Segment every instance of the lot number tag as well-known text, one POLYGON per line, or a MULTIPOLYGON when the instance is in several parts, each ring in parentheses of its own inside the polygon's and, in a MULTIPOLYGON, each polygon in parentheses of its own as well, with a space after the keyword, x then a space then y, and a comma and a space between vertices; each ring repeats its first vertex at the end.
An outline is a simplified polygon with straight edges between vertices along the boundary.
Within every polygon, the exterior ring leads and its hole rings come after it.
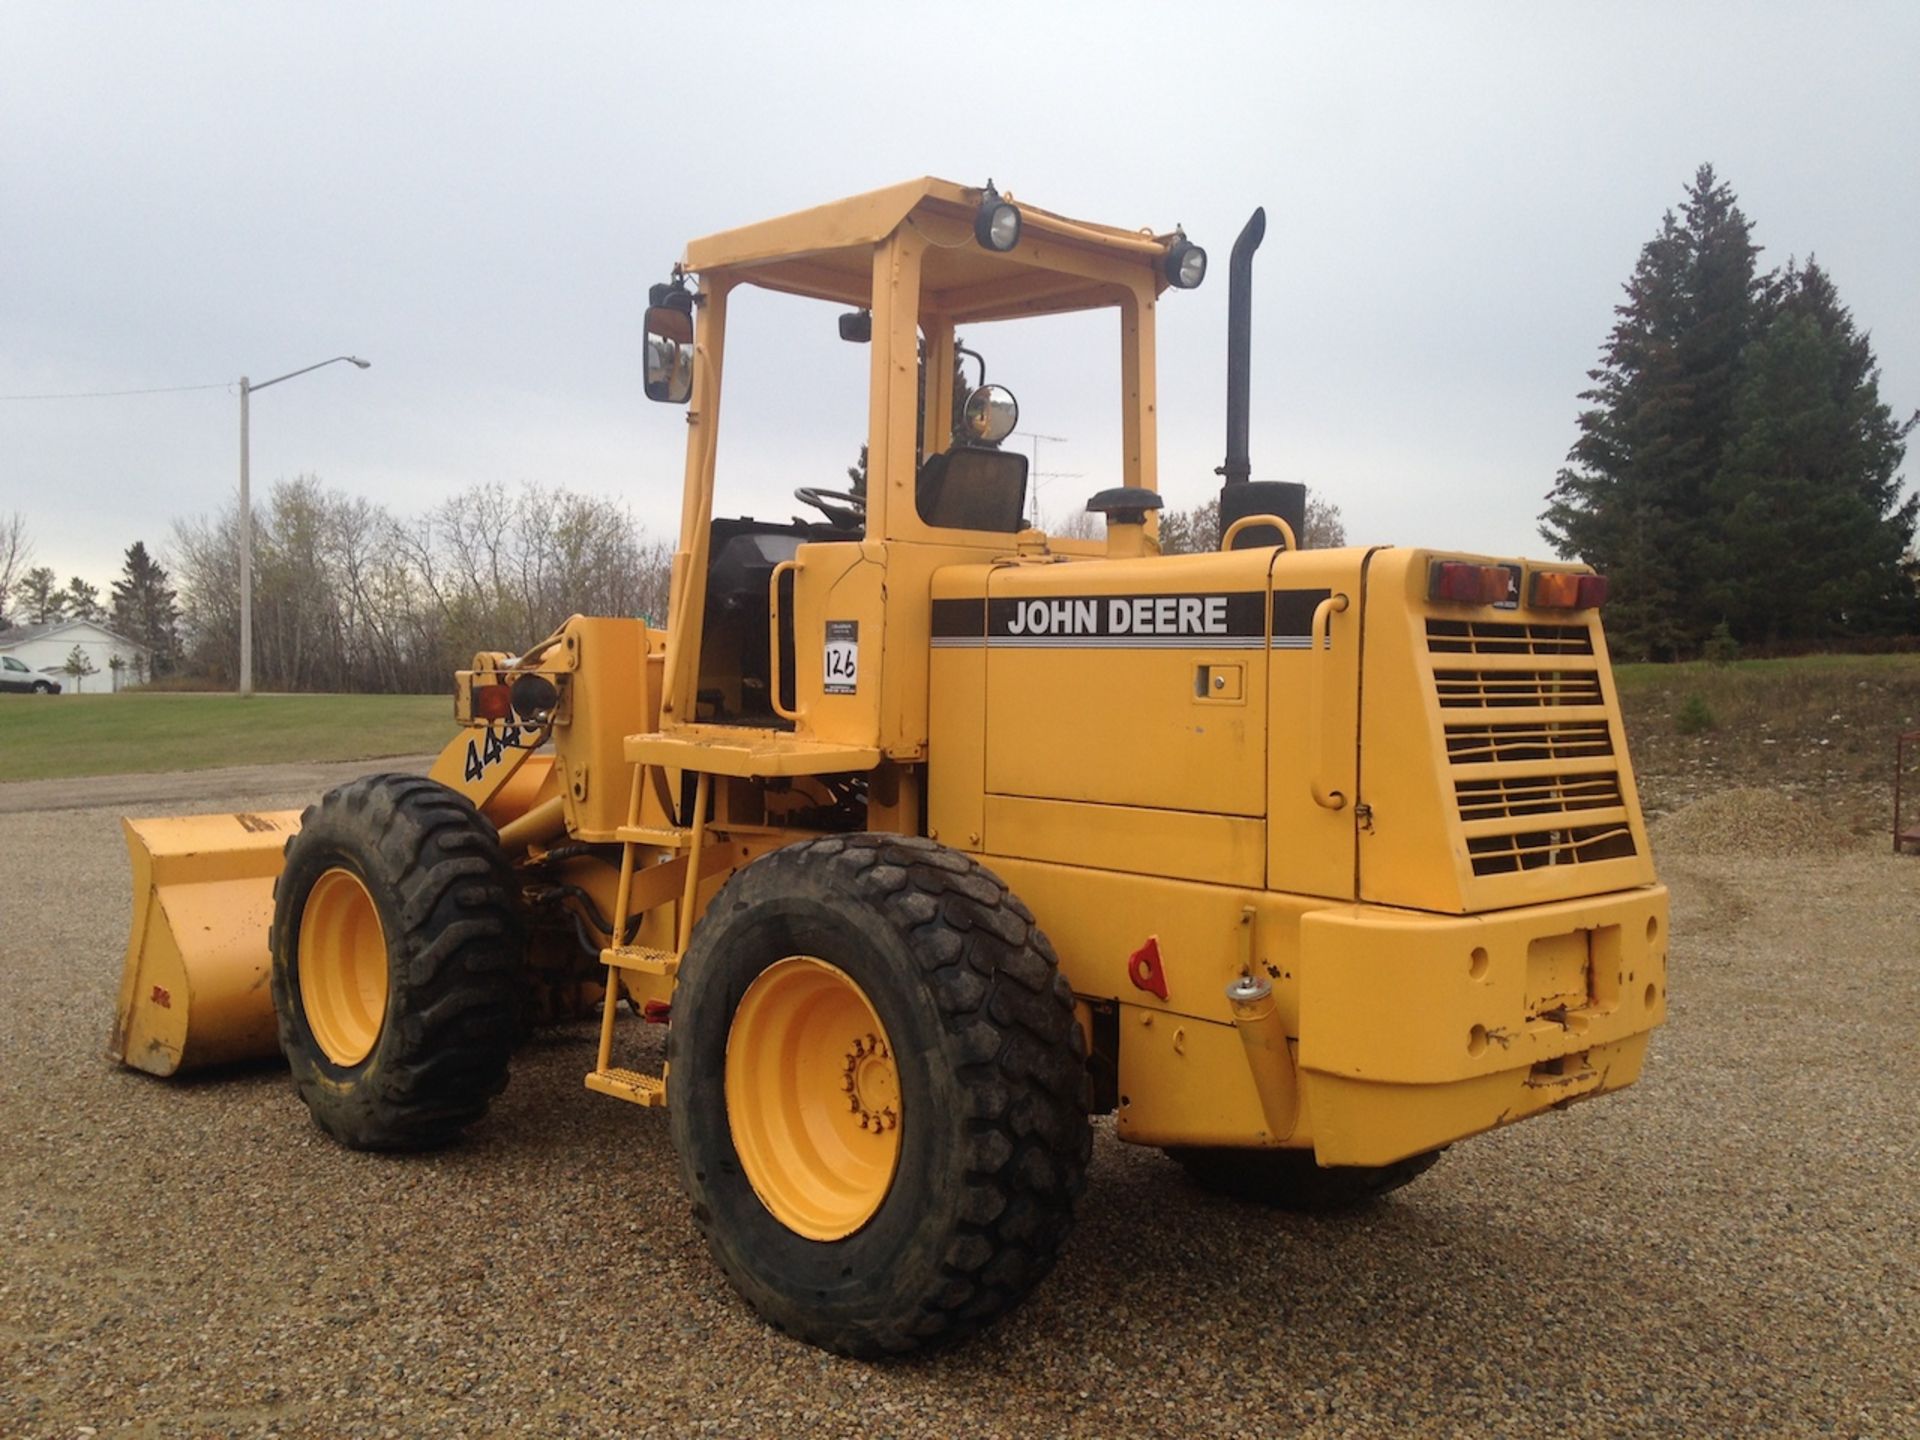
POLYGON ((857 620, 828 620, 826 624, 823 672, 825 693, 850 695, 857 693, 858 671, 857 620))

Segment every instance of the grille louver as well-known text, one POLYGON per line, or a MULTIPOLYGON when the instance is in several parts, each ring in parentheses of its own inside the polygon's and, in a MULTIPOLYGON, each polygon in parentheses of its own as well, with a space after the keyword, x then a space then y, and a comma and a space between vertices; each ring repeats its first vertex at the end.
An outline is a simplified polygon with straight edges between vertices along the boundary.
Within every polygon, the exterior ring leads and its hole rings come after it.
POLYGON ((1593 655, 1592 636, 1585 626, 1546 624, 1529 624, 1428 619, 1427 630, 1430 651, 1436 654, 1470 654, 1593 655))
POLYGON ((1632 856, 1637 853, 1619 772, 1620 747, 1609 720, 1591 634, 1584 626, 1428 619, 1427 636, 1456 806, 1474 875, 1486 876, 1632 856))

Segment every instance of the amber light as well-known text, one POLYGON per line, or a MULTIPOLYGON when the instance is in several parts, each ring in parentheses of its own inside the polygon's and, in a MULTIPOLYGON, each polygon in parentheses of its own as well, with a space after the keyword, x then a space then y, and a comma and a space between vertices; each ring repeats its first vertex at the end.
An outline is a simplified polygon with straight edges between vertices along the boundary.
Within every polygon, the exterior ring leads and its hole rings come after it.
POLYGON ((1532 577, 1531 604, 1538 608, 1597 608, 1605 602, 1610 587, 1605 576, 1569 572, 1538 572, 1532 577))
POLYGON ((499 720, 507 718, 511 713, 511 695, 508 686, 498 684, 475 687, 472 693, 473 712, 476 717, 488 720, 499 720))
POLYGON ((1430 573, 1430 599, 1476 604, 1494 604, 1508 599, 1510 584, 1510 573, 1504 566, 1483 566, 1461 561, 1434 561, 1430 573))

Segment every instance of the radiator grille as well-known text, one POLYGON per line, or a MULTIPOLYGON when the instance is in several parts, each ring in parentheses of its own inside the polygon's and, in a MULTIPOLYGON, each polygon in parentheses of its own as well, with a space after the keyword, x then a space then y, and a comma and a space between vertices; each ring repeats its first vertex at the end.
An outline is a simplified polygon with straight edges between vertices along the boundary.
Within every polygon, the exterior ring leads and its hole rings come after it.
POLYGON ((1617 776, 1610 772, 1529 777, 1496 777, 1456 780, 1456 798, 1461 818, 1470 821, 1540 815, 1617 807, 1623 803, 1617 776))
POLYGON ((1592 670, 1435 669, 1436 696, 1442 708, 1540 708, 1603 705, 1603 698, 1598 675, 1592 670))
POLYGON ((1428 619, 1427 638, 1456 808, 1474 875, 1491 876, 1633 856, 1636 849, 1620 772, 1622 749, 1609 718, 1592 635, 1586 626, 1428 619))
POLYGON ((1578 864, 1601 859, 1629 857, 1636 853, 1630 827, 1623 821, 1615 825, 1554 830, 1521 831, 1503 835, 1473 838, 1467 842, 1475 875, 1493 875, 1554 865, 1578 864))
POLYGON ((1579 759, 1609 756, 1614 752, 1608 723, 1603 719, 1504 724, 1449 724, 1444 727, 1449 760, 1457 765, 1503 761, 1512 762, 1579 759))
POLYGON ((1427 626, 1429 649, 1434 653, 1558 655, 1593 655, 1592 633, 1583 625, 1531 624, 1439 619, 1428 619, 1427 626))

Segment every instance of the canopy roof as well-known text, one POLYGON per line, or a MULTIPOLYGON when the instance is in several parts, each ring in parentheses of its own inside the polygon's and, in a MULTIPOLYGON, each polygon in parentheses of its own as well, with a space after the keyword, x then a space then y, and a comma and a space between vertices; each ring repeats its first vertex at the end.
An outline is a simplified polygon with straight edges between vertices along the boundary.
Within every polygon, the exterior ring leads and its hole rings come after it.
POLYGON ((973 223, 986 191, 928 177, 705 237, 689 243, 683 264, 690 271, 853 306, 871 304, 875 248, 904 227, 916 229, 927 244, 922 266, 921 308, 964 322, 1088 308, 1114 303, 1115 287, 1164 289, 1167 282, 1160 265, 1177 236, 1076 221, 1030 205, 1003 191, 1001 198, 1018 205, 1022 219, 1021 240, 1010 253, 991 252, 975 241, 973 223))

